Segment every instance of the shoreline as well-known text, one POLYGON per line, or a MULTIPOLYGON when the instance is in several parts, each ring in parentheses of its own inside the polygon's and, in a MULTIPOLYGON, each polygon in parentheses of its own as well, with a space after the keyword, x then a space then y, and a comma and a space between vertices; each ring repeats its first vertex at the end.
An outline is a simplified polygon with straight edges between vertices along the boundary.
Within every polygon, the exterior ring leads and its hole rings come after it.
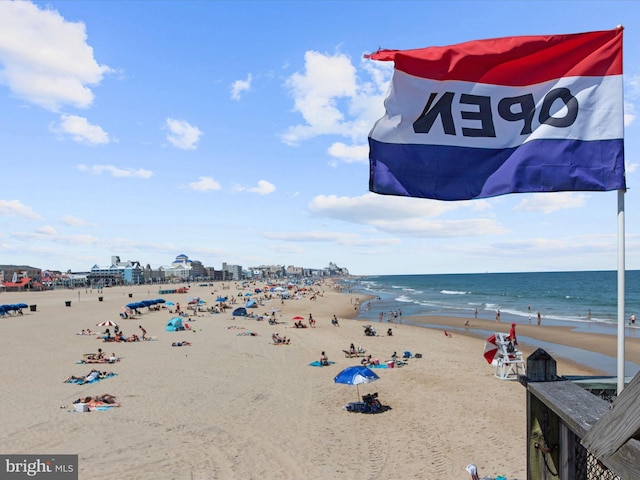
MULTIPOLYGON (((469 318, 452 315, 405 315, 397 318, 395 322, 385 321, 381 323, 392 325, 408 324, 434 330, 450 329, 451 333, 472 337, 483 341, 495 332, 509 333, 511 323, 516 323, 516 331, 519 342, 519 349, 524 353, 525 359, 538 348, 544 349, 556 359, 579 368, 587 368, 595 375, 616 376, 617 350, 617 335, 603 332, 603 328, 595 328, 595 332, 584 331, 584 324, 568 325, 544 324, 540 325, 515 321, 503 322, 480 318, 469 318), (609 357, 610 361, 600 356, 609 357)), ((640 369, 640 337, 625 335, 625 373, 627 377, 635 375, 640 369)), ((354 318, 365 323, 378 324, 380 320, 371 318, 368 308, 354 318)), ((358 292, 363 299, 362 304, 372 302, 371 310, 375 310, 376 295, 358 292)), ((616 327, 607 323, 606 327, 616 327)))

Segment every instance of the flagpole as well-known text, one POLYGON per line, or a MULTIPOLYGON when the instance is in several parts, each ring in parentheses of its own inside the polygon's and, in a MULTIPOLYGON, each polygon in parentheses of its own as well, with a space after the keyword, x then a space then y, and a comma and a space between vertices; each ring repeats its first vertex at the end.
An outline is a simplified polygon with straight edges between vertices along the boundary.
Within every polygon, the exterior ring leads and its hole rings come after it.
POLYGON ((617 347, 617 394, 619 395, 623 390, 625 382, 625 233, 624 210, 624 199, 625 189, 618 189, 618 214, 617 218, 618 230, 618 273, 617 277, 618 295, 618 310, 617 347))

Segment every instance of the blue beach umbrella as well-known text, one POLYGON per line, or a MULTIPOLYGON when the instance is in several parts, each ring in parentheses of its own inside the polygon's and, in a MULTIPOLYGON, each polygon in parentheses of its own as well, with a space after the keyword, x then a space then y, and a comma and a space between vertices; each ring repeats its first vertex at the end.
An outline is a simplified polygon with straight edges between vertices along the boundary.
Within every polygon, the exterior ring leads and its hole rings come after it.
POLYGON ((20 303, 16 305, 20 308, 28 308, 28 305, 23 303, 20 303))
POLYGON ((170 306, 174 306, 175 304, 173 302, 169 301, 164 303, 166 304, 164 305, 170 306))
POLYGON ((163 304, 167 302, 164 299, 160 298, 158 299, 156 299, 155 302, 158 303, 163 304))
POLYGON ((351 366, 346 368, 336 375, 333 382, 344 384, 357 386, 358 399, 360 399, 359 390, 359 384, 370 383, 379 379, 379 376, 372 370, 365 366, 359 365, 351 366))
POLYGON ((217 297, 215 301, 218 302, 225 302, 227 299, 227 297, 217 297))

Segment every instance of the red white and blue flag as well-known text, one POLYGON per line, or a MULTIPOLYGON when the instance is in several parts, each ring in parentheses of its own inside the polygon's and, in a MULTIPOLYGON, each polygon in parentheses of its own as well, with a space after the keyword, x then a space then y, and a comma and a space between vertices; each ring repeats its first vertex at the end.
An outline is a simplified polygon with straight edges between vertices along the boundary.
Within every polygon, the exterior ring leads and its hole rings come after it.
POLYGON ((381 194, 451 200, 483 198, 512 193, 567 191, 603 191, 625 189, 623 130, 622 49, 623 28, 613 30, 563 35, 510 37, 475 41, 449 46, 410 50, 381 50, 365 57, 375 60, 394 61, 395 67, 389 92, 385 102, 386 113, 375 125, 369 135, 370 157, 370 191, 381 194))

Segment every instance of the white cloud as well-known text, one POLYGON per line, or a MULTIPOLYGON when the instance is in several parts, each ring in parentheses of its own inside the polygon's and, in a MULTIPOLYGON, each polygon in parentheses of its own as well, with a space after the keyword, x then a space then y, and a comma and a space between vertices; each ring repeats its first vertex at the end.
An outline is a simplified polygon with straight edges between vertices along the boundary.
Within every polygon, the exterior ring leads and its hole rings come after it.
POLYGON ((406 219, 422 217, 435 217, 447 212, 463 208, 479 209, 478 203, 489 205, 485 201, 467 202, 444 202, 433 200, 394 196, 386 196, 367 193, 361 196, 352 197, 329 195, 320 195, 315 197, 309 202, 308 207, 311 212, 318 215, 359 223, 369 224, 375 220, 385 220, 396 221, 400 219, 406 219))
POLYGON ((266 195, 272 193, 276 190, 275 186, 269 182, 265 180, 259 180, 258 185, 259 186, 248 188, 248 191, 262 195, 266 195))
POLYGON ((392 69, 385 65, 375 65, 367 60, 362 70, 371 76, 374 82, 363 82, 357 77, 356 70, 349 57, 343 54, 327 55, 308 50, 305 54, 305 70, 302 74, 297 72, 289 77, 286 84, 294 100, 294 110, 301 114, 305 123, 290 127, 281 138, 286 144, 295 145, 301 141, 321 135, 338 135, 350 138, 356 142, 362 143, 374 122, 384 114, 383 100, 387 87, 387 79, 392 69))
POLYGON ((95 95, 88 86, 99 84, 105 74, 111 71, 108 66, 98 64, 94 58, 93 49, 87 43, 87 36, 84 23, 66 21, 57 11, 50 9, 41 9, 29 1, 0 1, 0 64, 3 68, 0 72, 0 83, 6 84, 15 96, 55 112, 64 104, 84 109, 92 104, 95 95))
POLYGON ((326 231, 285 232, 268 232, 264 233, 265 238, 290 242, 306 242, 335 243, 345 246, 359 246, 382 245, 394 245, 400 242, 398 239, 384 239, 367 237, 363 237, 357 234, 334 231, 326 231))
POLYGON ((40 220, 41 216, 34 212, 33 212, 32 208, 23 204, 18 200, 0 200, 0 216, 12 216, 23 217, 32 220, 40 220))
POLYGON ((493 218, 476 218, 479 211, 491 209, 488 201, 482 200, 459 202, 445 202, 433 200, 404 197, 377 195, 369 193, 358 197, 316 196, 308 205, 309 211, 315 214, 348 222, 369 225, 380 231, 402 236, 444 237, 483 236, 507 232, 506 228, 493 218), (439 220, 433 219, 447 213, 469 210, 474 217, 469 219, 439 220))
POLYGON ((514 207, 514 211, 524 211, 550 213, 564 209, 583 207, 589 197, 583 193, 565 192, 551 192, 549 193, 539 193, 533 194, 523 199, 518 205, 514 207))
POLYGON ((189 122, 167 118, 166 121, 166 127, 168 128, 169 132, 167 139, 171 144, 177 148, 188 150, 192 150, 196 149, 197 145, 203 133, 196 127, 189 124, 189 122))
POLYGON ((216 181, 210 177, 206 176, 201 176, 197 182, 192 182, 187 185, 193 190, 203 192, 213 190, 220 190, 221 188, 220 184, 216 181))
POLYGON ((91 125, 86 118, 74 115, 61 115, 60 120, 60 124, 52 128, 53 132, 68 134, 75 142, 84 144, 93 145, 105 144, 109 143, 109 135, 102 128, 96 125, 91 125))
POLYGON ((369 145, 353 145, 349 146, 341 142, 336 142, 329 147, 328 152, 330 156, 348 163, 368 163, 369 149, 369 145))
POLYGON ((88 224, 88 222, 84 219, 77 217, 69 215, 65 215, 61 217, 60 221, 64 224, 68 226, 83 226, 88 224))
POLYGON ((56 232, 55 228, 49 225, 48 225, 35 229, 37 233, 45 235, 54 235, 57 233, 56 232))
POLYGON ((258 194, 262 195, 266 195, 272 193, 276 190, 275 186, 269 182, 265 180, 259 180, 257 187, 248 187, 242 186, 237 184, 233 186, 234 190, 238 192, 247 191, 258 194))
POLYGON ((504 226, 494 219, 488 218, 474 219, 452 220, 410 219, 405 219, 396 221, 388 220, 371 220, 371 225, 375 226, 378 230, 404 236, 411 236, 423 238, 427 237, 432 238, 467 237, 472 237, 494 235, 507 233, 508 231, 504 226))
POLYGON ((235 100, 240 100, 242 92, 249 92, 251 88, 252 76, 253 75, 249 74, 246 80, 238 80, 233 83, 231 87, 231 98, 235 100))
POLYGON ((89 166, 84 164, 80 164, 76 166, 79 171, 88 172, 95 175, 99 175, 105 173, 109 173, 114 177, 124 177, 149 178, 154 174, 151 171, 142 169, 136 169, 128 168, 124 169, 116 167, 112 165, 95 165, 89 166))

